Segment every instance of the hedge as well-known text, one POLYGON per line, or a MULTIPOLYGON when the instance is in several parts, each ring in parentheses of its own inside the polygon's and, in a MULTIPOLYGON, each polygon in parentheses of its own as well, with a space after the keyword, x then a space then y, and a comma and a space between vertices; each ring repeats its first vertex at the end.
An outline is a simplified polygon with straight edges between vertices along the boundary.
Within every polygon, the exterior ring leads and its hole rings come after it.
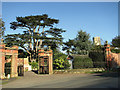
POLYGON ((29 63, 32 67, 32 69, 36 69, 37 68, 38 70, 38 62, 36 62, 32 61, 34 62, 29 62, 29 63))
POLYGON ((120 49, 111 49, 111 52, 116 53, 120 53, 120 49))
POLYGON ((93 64, 92 59, 87 56, 74 56, 73 67, 75 69, 88 68, 92 68, 93 66, 93 64))
POLYGON ((94 68, 105 68, 106 67, 105 58, 105 53, 101 50, 99 51, 91 51, 89 52, 89 56, 92 60, 93 62, 94 68))

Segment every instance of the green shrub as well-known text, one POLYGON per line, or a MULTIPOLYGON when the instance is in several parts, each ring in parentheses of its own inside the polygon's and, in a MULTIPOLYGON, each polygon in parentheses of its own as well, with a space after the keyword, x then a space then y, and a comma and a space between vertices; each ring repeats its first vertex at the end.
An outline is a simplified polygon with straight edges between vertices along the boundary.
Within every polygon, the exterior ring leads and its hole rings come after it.
POLYGON ((54 69, 68 69, 66 68, 70 67, 70 65, 68 61, 63 59, 62 56, 61 58, 55 59, 53 63, 54 69))
POLYGON ((29 69, 25 69, 25 72, 29 71, 27 70, 29 69))
POLYGON ((71 66, 66 58, 65 60, 64 58, 64 69, 69 69, 70 65, 71 66))
POLYGON ((85 50, 81 50, 77 53, 80 55, 87 55, 88 53, 89 52, 85 50))
POLYGON ((55 69, 63 69, 64 68, 64 64, 62 63, 64 63, 64 59, 60 58, 62 59, 55 59, 53 63, 55 69))
POLYGON ((111 49, 111 52, 116 53, 120 53, 120 49, 111 49))
POLYGON ((54 60, 60 58, 66 59, 67 55, 66 55, 62 53, 55 53, 54 56, 54 60))
POLYGON ((5 55, 5 59, 10 59, 11 57, 11 55, 5 55))
POLYGON ((54 69, 67 69, 71 66, 70 65, 67 59, 65 58, 68 56, 62 53, 56 53, 54 57, 53 66, 54 69))
POLYGON ((96 51, 98 50, 89 52, 89 56, 92 60, 93 62, 94 68, 105 68, 106 67, 105 60, 105 53, 102 51, 96 51))
POLYGON ((28 53, 21 49, 19 49, 18 52, 18 58, 27 58, 28 54, 28 53))
POLYGON ((38 70, 38 63, 33 61, 33 62, 28 63, 32 66, 32 69, 36 69, 37 68, 38 70))
POLYGON ((93 64, 92 59, 87 56, 74 56, 73 67, 75 69, 88 68, 94 67, 93 66, 93 64))

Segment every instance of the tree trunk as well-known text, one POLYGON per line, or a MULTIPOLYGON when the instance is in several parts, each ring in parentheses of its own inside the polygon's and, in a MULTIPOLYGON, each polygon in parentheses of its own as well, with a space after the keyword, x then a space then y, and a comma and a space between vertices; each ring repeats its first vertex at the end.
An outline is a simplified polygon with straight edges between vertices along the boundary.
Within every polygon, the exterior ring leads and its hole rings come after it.
POLYGON ((31 56, 31 55, 30 53, 29 59, 30 63, 32 59, 31 56))
POLYGON ((32 56, 31 52, 29 52, 24 46, 20 46, 24 49, 25 49, 30 56, 29 55, 29 60, 30 62, 32 58, 31 54, 32 56))
MULTIPOLYGON (((37 38, 36 45, 36 52, 38 49, 38 40, 37 38)), ((38 34, 36 35, 41 35, 39 33, 40 27, 39 25, 37 32, 38 34)))
POLYGON ((35 34, 36 26, 33 30, 33 59, 36 59, 34 60, 35 62, 37 57, 36 52, 37 54, 36 47, 36 42, 34 36, 34 32, 35 34))
POLYGON ((42 41, 43 40, 40 40, 39 48, 40 47, 41 49, 42 41))
MULTIPOLYGON (((40 47, 41 49, 42 44, 42 40, 40 40, 39 48, 40 47)), ((44 26, 43 28, 43 34, 44 32, 44 26)))

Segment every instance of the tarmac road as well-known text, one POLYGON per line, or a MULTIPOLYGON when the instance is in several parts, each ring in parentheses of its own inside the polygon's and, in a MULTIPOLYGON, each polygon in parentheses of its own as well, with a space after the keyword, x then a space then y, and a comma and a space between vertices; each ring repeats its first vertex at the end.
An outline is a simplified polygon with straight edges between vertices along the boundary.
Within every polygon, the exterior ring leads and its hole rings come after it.
POLYGON ((35 72, 29 71, 31 72, 25 72, 25 76, 24 77, 20 77, 17 79, 6 84, 3 84, 2 88, 118 88, 118 77, 117 73, 103 74, 61 74, 45 75, 40 75, 33 73, 35 72))

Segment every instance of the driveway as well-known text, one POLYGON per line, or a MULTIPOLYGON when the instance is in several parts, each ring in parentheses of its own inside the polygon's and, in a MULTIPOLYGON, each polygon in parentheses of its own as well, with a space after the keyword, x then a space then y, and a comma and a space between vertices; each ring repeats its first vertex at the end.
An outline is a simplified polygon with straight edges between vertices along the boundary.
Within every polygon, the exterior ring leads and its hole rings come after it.
POLYGON ((59 74, 45 75, 35 74, 34 72, 30 71, 29 72, 25 72, 25 73, 24 77, 17 77, 19 78, 15 80, 3 85, 2 88, 118 88, 118 75, 116 73, 104 74, 59 74))

